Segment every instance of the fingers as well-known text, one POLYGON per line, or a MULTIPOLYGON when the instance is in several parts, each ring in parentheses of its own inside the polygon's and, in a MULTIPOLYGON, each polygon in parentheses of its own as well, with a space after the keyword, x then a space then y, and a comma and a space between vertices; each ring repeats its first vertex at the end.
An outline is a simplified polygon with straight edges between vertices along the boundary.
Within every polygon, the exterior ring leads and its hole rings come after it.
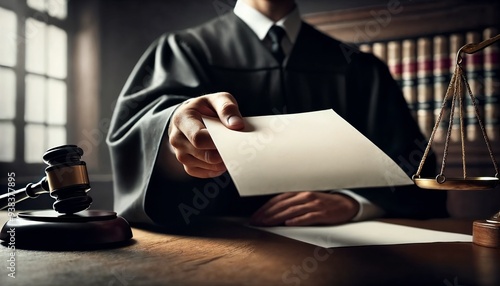
POLYGON ((265 225, 281 225, 279 224, 290 225, 296 218, 307 216, 309 224, 319 224, 323 222, 319 219, 322 217, 318 214, 323 210, 318 209, 313 202, 303 203, 305 204, 294 205, 281 211, 269 216, 261 222, 265 225), (310 216, 316 213, 316 216, 312 217, 310 216))
POLYGON ((178 161, 182 164, 186 173, 192 176, 200 178, 208 178, 221 175, 226 169, 221 157, 215 147, 212 149, 209 148, 209 144, 205 144, 205 148, 199 149, 192 145, 189 140, 185 137, 183 133, 175 129, 171 132, 170 143, 172 148, 178 161))
POLYGON ((210 105, 213 106, 216 113, 222 123, 227 127, 234 130, 240 130, 244 128, 244 123, 236 101, 232 95, 228 93, 218 93, 206 98, 210 105))
MULTIPOLYGON (((285 221, 285 225, 290 226, 305 226, 321 224, 327 224, 321 222, 325 220, 325 213, 320 211, 315 211, 317 212, 309 212, 302 215, 291 218, 285 221)), ((332 222, 331 224, 337 224, 332 222)), ((341 223, 340 221, 337 223, 341 223)))
POLYGON ((332 194, 317 192, 299 192, 297 193, 285 193, 274 197, 265 204, 252 216, 251 221, 252 224, 264 226, 280 225, 297 226, 304 225, 335 224, 344 223, 348 221, 357 214, 359 208, 359 204, 351 198, 340 194, 332 194))
POLYGON ((178 161, 183 164, 185 170, 189 175, 201 178, 206 178, 218 176, 226 170, 221 157, 202 120, 202 116, 218 117, 225 126, 234 130, 238 130, 244 128, 244 124, 235 99, 228 93, 215 93, 188 100, 178 107, 172 116, 168 132, 170 144, 178 161))
POLYGON ((260 208, 254 213, 252 217, 252 221, 261 222, 266 219, 272 216, 293 204, 294 202, 299 203, 297 200, 297 193, 289 192, 290 193, 285 193, 275 196, 268 201, 260 208))
POLYGON ((302 215, 306 213, 314 211, 315 205, 319 202, 316 202, 316 195, 312 192, 301 192, 299 193, 286 193, 275 196, 271 199, 256 212, 252 218, 252 222, 264 225, 275 225, 282 224, 288 219, 302 215))
POLYGON ((225 169, 221 171, 210 170, 206 168, 195 167, 189 166, 190 167, 185 166, 185 169, 186 173, 194 177, 201 178, 213 178, 222 175, 225 171, 227 169, 223 168, 225 169))
POLYGON ((170 136, 170 143, 178 149, 188 145, 184 141, 187 139, 190 145, 197 149, 202 149, 206 150, 215 149, 215 145, 212 140, 205 126, 202 121, 202 117, 200 113, 193 109, 178 109, 172 118, 173 125, 170 136), (176 131, 178 133, 171 134, 176 131))

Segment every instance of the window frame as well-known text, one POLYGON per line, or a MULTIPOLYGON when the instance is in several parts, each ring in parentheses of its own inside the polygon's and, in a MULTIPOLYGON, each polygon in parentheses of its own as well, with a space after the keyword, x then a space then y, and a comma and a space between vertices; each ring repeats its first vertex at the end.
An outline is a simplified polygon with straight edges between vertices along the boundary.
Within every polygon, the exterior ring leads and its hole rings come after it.
MULTIPOLYGON (((47 26, 52 25, 57 27, 66 32, 67 38, 67 62, 66 66, 67 70, 66 77, 63 79, 52 77, 46 74, 42 76, 46 79, 55 79, 63 81, 66 85, 66 122, 64 126, 66 130, 66 140, 68 143, 70 134, 69 130, 70 110, 71 99, 69 95, 71 88, 71 82, 70 78, 71 64, 70 60, 71 54, 70 24, 68 18, 60 19, 49 15, 48 11, 42 12, 28 6, 27 0, 0 0, 0 7, 11 11, 16 14, 17 27, 16 34, 17 47, 16 56, 16 64, 12 67, 0 65, 0 67, 10 69, 14 71, 16 78, 15 109, 15 116, 13 120, 1 120, 4 122, 13 122, 15 130, 15 150, 14 161, 8 162, 0 162, 0 168, 6 172, 16 172, 16 175, 29 181, 44 175, 44 170, 47 166, 42 161, 30 163, 25 161, 25 145, 26 147, 25 127, 30 123, 25 121, 26 86, 25 79, 28 74, 35 74, 26 71, 26 19, 31 18, 44 22, 47 26)), ((42 124, 48 126, 46 122, 42 124)), ((2 177, 7 175, 2 173, 2 177)))

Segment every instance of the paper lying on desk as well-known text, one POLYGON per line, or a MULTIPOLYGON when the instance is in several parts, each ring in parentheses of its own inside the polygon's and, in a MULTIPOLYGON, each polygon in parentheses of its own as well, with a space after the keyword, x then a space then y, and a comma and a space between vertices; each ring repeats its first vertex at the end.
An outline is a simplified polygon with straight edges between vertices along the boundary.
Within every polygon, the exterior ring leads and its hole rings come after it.
POLYGON ((216 118, 202 118, 241 196, 260 195, 296 191, 316 191, 349 188, 394 186, 414 184, 411 180, 397 164, 374 144, 331 109, 314 112, 244 118, 246 125, 244 131, 234 131, 227 128, 216 118))
POLYGON ((300 227, 251 227, 276 234, 325 248, 356 246, 405 244, 418 243, 449 242, 471 242, 473 236, 469 235, 430 230, 381 222, 367 221, 336 226, 300 227))

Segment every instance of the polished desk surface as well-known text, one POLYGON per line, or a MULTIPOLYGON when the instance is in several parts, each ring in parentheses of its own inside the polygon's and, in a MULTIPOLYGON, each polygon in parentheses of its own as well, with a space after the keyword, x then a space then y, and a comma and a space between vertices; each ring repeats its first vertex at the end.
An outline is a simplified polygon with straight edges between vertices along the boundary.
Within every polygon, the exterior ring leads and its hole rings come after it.
MULTIPOLYGON (((212 220, 194 229, 175 233, 164 230, 149 230, 133 228, 134 239, 129 244, 118 248, 81 251, 64 251, 16 250, 16 278, 8 278, 7 261, 10 251, 6 246, 0 246, 0 285, 294 285, 489 285, 500 285, 500 249, 493 249, 477 246, 470 243, 437 243, 379 246, 350 247, 326 249, 246 227, 235 221, 227 220, 212 220)), ((472 220, 440 219, 423 221, 413 220, 382 220, 392 223, 460 233, 471 234, 472 220)), ((5 212, 0 212, 0 221, 2 225, 8 218, 5 212)))

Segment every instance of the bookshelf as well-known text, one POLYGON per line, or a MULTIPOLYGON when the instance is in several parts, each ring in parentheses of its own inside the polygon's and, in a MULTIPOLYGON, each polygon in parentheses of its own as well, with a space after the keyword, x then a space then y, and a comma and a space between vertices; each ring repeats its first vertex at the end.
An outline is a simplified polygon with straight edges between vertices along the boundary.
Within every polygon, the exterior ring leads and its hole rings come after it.
MULTIPOLYGON (((384 5, 344 10, 329 11, 304 15, 304 20, 330 36, 345 42, 358 46, 360 50, 374 54, 387 64, 395 80, 399 83, 410 108, 424 135, 428 139, 441 108, 441 104, 455 67, 456 53, 460 47, 467 43, 478 42, 496 35, 500 32, 500 2, 483 0, 469 1, 462 0, 428 1, 404 1, 388 0, 384 5)), ((497 43, 481 52, 465 57, 463 66, 473 94, 477 97, 480 117, 484 124, 497 162, 500 160, 500 45, 497 43)), ((473 109, 468 96, 463 95, 467 106, 465 113, 465 135, 467 176, 494 176, 495 172, 480 129, 476 122, 473 109)), ((494 190, 472 194, 465 192, 450 192, 448 206, 451 215, 457 217, 488 216, 500 209, 500 188, 494 190)), ((458 113, 455 114, 445 174, 449 177, 462 176, 462 168, 458 113)), ((442 158, 449 112, 449 107, 438 129, 433 144, 433 150, 437 155, 439 165, 442 158)))

